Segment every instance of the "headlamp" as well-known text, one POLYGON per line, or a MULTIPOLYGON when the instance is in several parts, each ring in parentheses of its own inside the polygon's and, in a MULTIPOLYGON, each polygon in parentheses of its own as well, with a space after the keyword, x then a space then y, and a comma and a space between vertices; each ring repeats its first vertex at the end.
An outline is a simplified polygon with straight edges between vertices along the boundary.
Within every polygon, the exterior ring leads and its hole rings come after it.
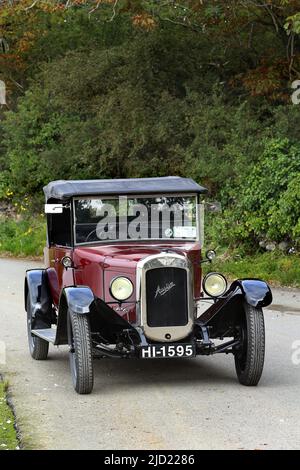
POLYGON ((124 277, 118 277, 114 279, 113 279, 110 286, 110 292, 113 297, 118 301, 124 301, 126 300, 132 295, 133 291, 133 285, 132 283, 128 278, 124 277))
POLYGON ((221 274, 217 273, 210 273, 205 276, 205 277, 203 281, 203 288, 206 294, 212 297, 217 297, 221 296, 226 292, 227 288, 227 281, 225 277, 221 274))

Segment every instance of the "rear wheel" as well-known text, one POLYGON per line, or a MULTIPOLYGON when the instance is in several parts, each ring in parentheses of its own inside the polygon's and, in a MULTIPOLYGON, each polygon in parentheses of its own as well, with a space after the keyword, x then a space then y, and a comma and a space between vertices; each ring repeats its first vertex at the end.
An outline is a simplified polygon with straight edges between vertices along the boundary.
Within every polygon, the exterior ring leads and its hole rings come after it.
POLYGON ((235 352, 235 365, 238 379, 241 384, 248 386, 253 386, 257 385, 261 377, 264 365, 265 347, 265 332, 263 312, 261 308, 256 308, 244 303, 244 311, 242 315, 240 327, 240 332, 241 346, 235 352))
POLYGON ((92 346, 90 328, 88 317, 85 315, 73 313, 70 309, 68 312, 68 341, 70 349, 69 355, 71 372, 73 384, 77 393, 82 394, 90 394, 93 388, 93 371, 92 346))
POLYGON ((31 355, 33 359, 38 360, 46 360, 48 356, 49 344, 48 342, 32 334, 32 329, 34 329, 34 318, 32 313, 32 309, 30 299, 30 295, 28 292, 27 301, 27 326, 28 338, 29 350, 31 355))

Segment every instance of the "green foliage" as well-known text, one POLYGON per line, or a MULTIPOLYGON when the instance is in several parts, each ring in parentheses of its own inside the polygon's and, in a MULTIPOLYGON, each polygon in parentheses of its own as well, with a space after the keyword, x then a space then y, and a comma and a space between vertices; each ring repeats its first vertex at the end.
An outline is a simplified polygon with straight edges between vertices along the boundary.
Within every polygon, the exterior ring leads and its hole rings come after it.
POLYGON ((190 100, 189 113, 190 123, 189 127, 190 143, 186 150, 185 170, 188 175, 200 181, 210 189, 213 196, 224 197, 230 187, 238 185, 242 175, 247 169, 250 163, 255 162, 262 149, 261 140, 265 132, 265 128, 261 126, 259 118, 249 103, 245 102, 237 105, 230 103, 225 99, 223 90, 219 87, 209 97, 193 94, 193 101, 190 100))
POLYGON ((44 218, 41 216, 29 217, 18 220, 16 220, 9 218, 1 217, 0 222, 0 253, 18 256, 42 256, 44 245, 45 247, 46 233, 44 218))
POLYGON ((296 241, 300 245, 300 175, 299 173, 289 180, 286 190, 280 197, 278 202, 278 206, 274 208, 272 215, 271 222, 274 222, 274 229, 283 236, 288 236, 296 241))
POLYGON ((239 242, 254 243, 262 239, 278 241, 289 240, 298 241, 299 235, 300 203, 299 203, 300 145, 291 143, 288 139, 273 139, 264 141, 264 149, 257 163, 250 167, 249 171, 244 173, 241 183, 243 190, 238 193, 233 189, 230 193, 231 202, 225 210, 222 219, 220 217, 214 222, 219 225, 219 243, 235 245, 239 242))
POLYGON ((291 31, 297 34, 300 34, 300 12, 288 17, 284 26, 286 30, 287 30, 289 34, 291 31))

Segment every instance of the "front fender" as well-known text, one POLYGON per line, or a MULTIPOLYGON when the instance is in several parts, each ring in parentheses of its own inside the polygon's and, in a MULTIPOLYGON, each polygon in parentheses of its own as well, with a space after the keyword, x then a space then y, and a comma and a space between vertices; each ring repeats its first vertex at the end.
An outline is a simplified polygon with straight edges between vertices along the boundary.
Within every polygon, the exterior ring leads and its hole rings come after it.
POLYGON ((55 345, 68 344, 67 323, 67 314, 69 309, 76 313, 81 315, 85 314, 90 314, 92 304, 94 300, 94 295, 92 291, 89 287, 85 286, 81 286, 77 287, 67 287, 62 290, 59 301, 57 328, 55 343, 55 345))
POLYGON ((52 310, 52 302, 46 270, 42 269, 34 269, 26 271, 26 274, 24 286, 24 297, 25 309, 27 312, 27 300, 29 296, 31 310, 34 321, 34 328, 38 329, 49 328, 51 327, 53 313, 52 310))
POLYGON ((88 314, 90 311, 90 307, 94 299, 94 295, 92 291, 89 287, 83 286, 78 287, 68 287, 64 288, 62 294, 65 298, 68 306, 72 311, 78 314, 88 314))
POLYGON ((271 290, 268 284, 264 281, 257 279, 241 279, 233 282, 229 290, 234 292, 237 288, 240 290, 247 303, 252 306, 257 308, 261 307, 265 307, 271 304, 273 299, 271 290))
POLYGON ((250 305, 256 308, 266 307, 272 303, 272 293, 268 284, 263 281, 256 279, 242 279, 233 282, 225 295, 216 300, 195 322, 196 329, 198 325, 201 327, 205 326, 211 328, 210 333, 211 337, 220 337, 235 326, 239 321, 240 316, 244 310, 243 305, 245 301, 250 305))

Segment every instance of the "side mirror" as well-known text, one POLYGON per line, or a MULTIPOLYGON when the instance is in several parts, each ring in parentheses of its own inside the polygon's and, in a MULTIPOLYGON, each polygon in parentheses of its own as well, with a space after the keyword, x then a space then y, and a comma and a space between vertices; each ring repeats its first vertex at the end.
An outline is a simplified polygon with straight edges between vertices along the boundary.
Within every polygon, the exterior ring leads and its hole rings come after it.
POLYGON ((63 208, 64 208, 63 204, 45 204, 45 213, 48 214, 58 214, 63 213, 63 208))
POLYGON ((205 254, 205 258, 207 259, 203 259, 200 263, 200 264, 207 263, 211 263, 216 257, 216 252, 213 250, 207 250, 205 254))

